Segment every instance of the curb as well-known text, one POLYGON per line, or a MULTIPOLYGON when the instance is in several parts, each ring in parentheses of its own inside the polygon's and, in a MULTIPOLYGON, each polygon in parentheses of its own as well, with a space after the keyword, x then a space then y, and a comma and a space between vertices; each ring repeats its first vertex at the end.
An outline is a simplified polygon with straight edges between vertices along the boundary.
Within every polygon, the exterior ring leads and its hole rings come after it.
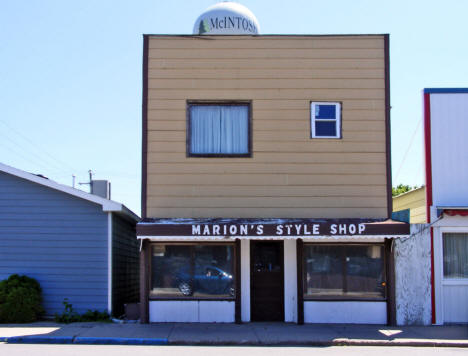
POLYGON ((73 342, 75 344, 101 345, 168 345, 168 339, 158 338, 119 338, 97 337, 76 337, 73 342))
POLYGON ((468 348, 468 341, 457 341, 441 340, 437 341, 423 340, 407 341, 377 340, 355 339, 335 339, 333 340, 294 341, 284 341, 270 342, 254 341, 240 342, 230 341, 224 342, 219 340, 213 341, 204 341, 196 342, 186 341, 168 342, 170 346, 225 346, 273 346, 277 347, 281 346, 294 347, 319 347, 342 346, 381 346, 404 347, 441 347, 464 348, 468 348))
POLYGON ((40 336, 15 336, 11 337, 0 337, 0 342, 12 344, 70 344, 93 345, 142 345, 151 346, 166 345, 175 346, 179 345, 190 346, 307 346, 311 347, 344 346, 373 346, 437 347, 468 348, 468 341, 452 340, 426 340, 422 339, 414 340, 383 340, 361 339, 344 339, 322 340, 294 341, 282 341, 272 342, 252 341, 224 341, 220 340, 208 341, 198 341, 194 342, 186 341, 170 341, 164 338, 127 338, 103 337, 40 336))
POLYGON ((61 336, 16 336, 12 337, 1 338, 7 343, 14 344, 73 344, 73 337, 69 336, 59 337, 61 336))
POLYGON ((0 337, 0 342, 12 344, 66 344, 99 345, 168 345, 168 340, 161 338, 126 338, 104 337, 78 337, 66 336, 62 337, 58 336, 14 336, 12 337, 0 337))

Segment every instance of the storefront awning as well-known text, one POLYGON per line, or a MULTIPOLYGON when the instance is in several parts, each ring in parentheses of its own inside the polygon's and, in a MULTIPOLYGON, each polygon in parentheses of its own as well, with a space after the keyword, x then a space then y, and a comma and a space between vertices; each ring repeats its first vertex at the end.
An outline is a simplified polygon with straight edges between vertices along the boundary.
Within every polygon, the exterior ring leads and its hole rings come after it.
POLYGON ((445 215, 452 216, 468 216, 468 208, 467 206, 459 207, 441 207, 437 206, 438 216, 440 216, 440 213, 447 214, 445 215))
POLYGON ((366 241, 378 239, 408 237, 410 233, 410 225, 406 223, 383 219, 200 219, 178 218, 176 219, 145 219, 137 224, 137 235, 139 239, 188 241, 207 240, 223 241, 237 239, 295 239, 332 241, 337 240, 357 240, 366 241))

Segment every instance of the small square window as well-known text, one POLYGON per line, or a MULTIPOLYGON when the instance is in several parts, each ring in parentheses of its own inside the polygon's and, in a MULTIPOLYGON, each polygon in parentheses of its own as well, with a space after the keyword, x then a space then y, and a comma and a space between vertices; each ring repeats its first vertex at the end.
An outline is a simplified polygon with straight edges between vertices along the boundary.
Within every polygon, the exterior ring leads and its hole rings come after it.
POLYGON ((233 156, 237 157, 250 156, 250 104, 246 103, 232 103, 227 104, 221 103, 189 103, 188 108, 188 115, 187 150, 188 156, 233 156))
POLYGON ((341 138, 341 104, 336 102, 311 102, 311 138, 341 138))

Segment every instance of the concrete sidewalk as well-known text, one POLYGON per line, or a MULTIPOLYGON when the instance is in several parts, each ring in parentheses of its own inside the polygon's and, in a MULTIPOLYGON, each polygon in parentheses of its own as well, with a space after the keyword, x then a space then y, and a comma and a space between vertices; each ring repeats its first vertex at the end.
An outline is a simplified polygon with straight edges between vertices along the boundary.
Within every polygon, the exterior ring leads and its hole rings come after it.
POLYGON ((250 345, 331 346, 343 345, 396 346, 468 347, 468 326, 416 326, 394 327, 379 325, 319 324, 300 325, 284 323, 251 323, 239 325, 233 324, 207 324, 169 323, 147 324, 89 323, 60 324, 49 322, 39 322, 30 324, 0 324, 0 342, 15 343, 99 344, 134 345, 250 345))

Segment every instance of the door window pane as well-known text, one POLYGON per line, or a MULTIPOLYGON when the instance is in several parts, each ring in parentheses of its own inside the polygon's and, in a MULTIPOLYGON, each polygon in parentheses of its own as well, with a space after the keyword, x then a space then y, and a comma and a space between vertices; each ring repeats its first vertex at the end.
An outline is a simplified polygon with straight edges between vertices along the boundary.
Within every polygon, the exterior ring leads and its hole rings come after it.
POLYGON ((468 233, 443 233, 443 272, 445 278, 468 278, 468 233))

